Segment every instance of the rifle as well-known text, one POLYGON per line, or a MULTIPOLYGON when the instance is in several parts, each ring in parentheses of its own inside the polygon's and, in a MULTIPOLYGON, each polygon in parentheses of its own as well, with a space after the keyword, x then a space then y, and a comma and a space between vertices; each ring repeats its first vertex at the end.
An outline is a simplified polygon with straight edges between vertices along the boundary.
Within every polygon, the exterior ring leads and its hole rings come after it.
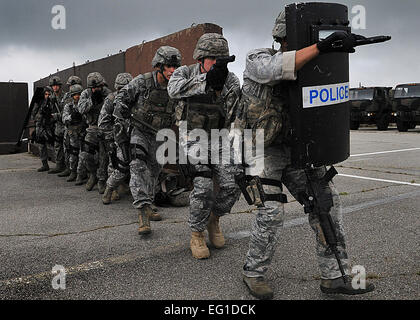
POLYGON ((363 39, 360 39, 356 40, 356 47, 358 46, 374 44, 384 42, 391 40, 391 36, 376 36, 374 37, 367 38, 363 39))
MULTIPOLYGON (((305 169, 305 173, 307 177, 308 185, 310 189, 312 195, 310 196, 303 192, 299 193, 299 202, 304 205, 305 214, 314 213, 319 219, 319 223, 323 234, 325 239, 326 244, 334 255, 337 261, 344 283, 346 283, 345 272, 342 264, 340 259, 338 255, 338 251, 337 247, 338 243, 337 238, 334 227, 334 223, 329 212, 319 210, 319 206, 316 205, 317 201, 317 197, 314 192, 314 188, 308 174, 308 169, 305 169)), ((324 187, 330 180, 338 173, 334 167, 331 167, 326 173, 320 182, 320 188, 324 187)))
MULTIPOLYGON (((362 36, 356 35, 356 37, 360 37, 361 38, 356 38, 356 42, 355 47, 374 44, 384 42, 391 40, 391 36, 379 36, 371 37, 367 38, 362 36)), ((343 41, 341 40, 336 40, 332 45, 332 47, 337 48, 339 48, 343 46, 343 41)))
POLYGON ((28 127, 28 123, 30 119, 33 109, 35 105, 40 103, 44 97, 43 96, 44 89, 41 87, 37 87, 31 100, 30 105, 30 106, 26 115, 20 131, 18 140, 14 148, 10 153, 18 153, 20 150, 21 145, 24 139, 23 138, 25 131, 28 127))
POLYGON ((226 67, 228 63, 230 63, 234 62, 236 58, 235 55, 230 55, 232 56, 228 56, 218 57, 216 58, 216 62, 215 66, 218 67, 226 67))

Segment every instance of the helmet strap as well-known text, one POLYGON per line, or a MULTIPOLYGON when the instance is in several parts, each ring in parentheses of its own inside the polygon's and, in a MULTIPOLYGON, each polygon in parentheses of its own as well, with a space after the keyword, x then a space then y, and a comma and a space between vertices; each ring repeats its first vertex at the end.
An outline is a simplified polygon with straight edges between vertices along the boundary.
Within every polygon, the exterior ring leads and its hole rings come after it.
POLYGON ((204 70, 207 74, 208 70, 206 70, 204 66, 204 62, 205 58, 201 58, 200 60, 199 58, 200 65, 203 70, 204 70))

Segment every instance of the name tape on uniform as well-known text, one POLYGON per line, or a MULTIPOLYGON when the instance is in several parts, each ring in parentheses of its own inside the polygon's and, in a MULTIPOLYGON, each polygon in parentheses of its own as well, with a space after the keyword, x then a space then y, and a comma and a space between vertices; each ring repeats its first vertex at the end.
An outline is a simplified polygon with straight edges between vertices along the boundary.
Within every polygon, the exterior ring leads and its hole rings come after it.
POLYGON ((326 85, 310 87, 302 87, 303 104, 303 108, 319 107, 337 104, 343 103, 349 101, 349 82, 345 83, 326 85))

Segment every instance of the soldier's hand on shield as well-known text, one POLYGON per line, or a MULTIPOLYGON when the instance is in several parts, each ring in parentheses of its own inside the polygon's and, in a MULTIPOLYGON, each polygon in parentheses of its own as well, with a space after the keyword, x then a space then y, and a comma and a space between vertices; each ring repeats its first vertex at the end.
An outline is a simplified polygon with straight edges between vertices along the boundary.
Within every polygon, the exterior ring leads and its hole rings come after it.
POLYGON ((337 31, 332 34, 325 39, 318 42, 317 47, 321 54, 333 52, 341 52, 354 53, 355 51, 354 47, 356 46, 356 40, 360 39, 361 36, 350 33, 343 31, 337 31))
POLYGON ((228 70, 227 65, 225 65, 221 66, 216 64, 212 66, 212 68, 207 72, 206 79, 208 85, 216 91, 220 91, 222 90, 228 75, 228 70))

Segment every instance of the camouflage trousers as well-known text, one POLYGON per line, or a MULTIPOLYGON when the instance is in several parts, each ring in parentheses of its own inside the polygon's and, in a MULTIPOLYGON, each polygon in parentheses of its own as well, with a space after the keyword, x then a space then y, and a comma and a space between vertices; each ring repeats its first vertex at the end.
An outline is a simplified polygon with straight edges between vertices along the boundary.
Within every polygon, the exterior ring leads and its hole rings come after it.
POLYGON ((70 139, 67 128, 65 128, 63 140, 64 156, 64 161, 66 168, 70 169, 70 154, 71 150, 70 143, 70 139))
POLYGON ((86 129, 86 135, 83 144, 82 150, 80 154, 79 160, 86 168, 89 173, 96 175, 99 180, 107 181, 107 169, 109 158, 104 146, 103 140, 100 136, 100 132, 98 128, 90 126, 90 127, 86 129))
POLYGON ((84 138, 84 129, 74 126, 67 128, 67 133, 69 144, 69 152, 68 150, 69 158, 69 165, 70 171, 79 173, 82 176, 86 175, 87 169, 82 165, 79 166, 79 156, 80 152, 81 144, 84 138))
POLYGON ((38 145, 40 156, 41 161, 45 161, 48 160, 48 147, 47 143, 40 143, 36 144, 38 145))
POLYGON ((206 229, 211 212, 215 215, 220 217, 230 212, 232 207, 239 198, 240 192, 236 185, 234 177, 237 172, 237 166, 233 165, 213 165, 191 165, 198 176, 193 179, 193 189, 190 195, 190 214, 188 223, 192 231, 201 232, 206 229))
MULTIPOLYGON (((201 232, 205 230, 211 213, 220 217, 226 214, 230 213, 231 209, 240 196, 240 191, 235 181, 235 177, 239 172, 240 169, 238 165, 233 164, 233 149, 228 149, 219 145, 219 158, 222 162, 221 164, 213 164, 210 160, 208 164, 190 164, 191 175, 194 175, 193 184, 193 189, 190 195, 190 206, 189 225, 192 231, 201 232), (226 154, 230 155, 230 160, 224 162, 220 158, 225 148, 227 150, 226 154)), ((197 161, 198 152, 195 149, 199 144, 194 142, 187 142, 189 160, 197 161)), ((211 147, 209 146, 208 154, 211 155, 211 147)))
POLYGON ((54 146, 55 160, 57 165, 59 164, 63 165, 65 164, 64 143, 64 127, 62 123, 58 122, 56 122, 55 127, 55 137, 54 146))
POLYGON ((130 135, 131 152, 130 173, 130 189, 134 200, 132 205, 136 208, 140 208, 147 204, 153 204, 155 193, 155 188, 161 171, 163 166, 159 164, 156 158, 156 150, 162 142, 156 142, 156 136, 157 135, 138 130, 135 126, 130 135))
MULTIPOLYGON (((128 167, 126 168, 126 172, 123 171, 113 167, 111 160, 108 167, 108 175, 107 186, 112 189, 114 190, 128 178, 130 174, 129 172, 130 168, 128 167)), ((121 149, 118 145, 117 148, 117 157, 118 161, 123 162, 124 160, 121 149)))
MULTIPOLYGON (((284 204, 276 202, 266 202, 265 207, 257 208, 256 217, 252 226, 249 248, 246 258, 243 273, 249 277, 263 276, 266 272, 274 254, 277 243, 281 234, 284 218, 284 204)), ((326 167, 321 167, 308 170, 295 169, 290 166, 290 149, 282 145, 276 145, 265 149, 264 162, 264 173, 260 176, 281 181, 297 200, 300 193, 304 192, 309 195, 313 194, 313 186, 326 174, 326 167)), ((334 224, 338 242, 338 251, 344 270, 348 275, 348 259, 345 242, 345 236, 342 224, 342 210, 339 195, 331 181, 320 191, 330 200, 328 205, 319 201, 319 210, 328 210, 334 224)), ((319 218, 312 212, 309 216, 309 223, 315 234, 317 259, 322 279, 334 279, 340 277, 341 273, 335 257, 326 244, 325 239, 320 227, 319 218)), ((264 187, 265 192, 272 193, 279 192, 273 187, 264 187)))

